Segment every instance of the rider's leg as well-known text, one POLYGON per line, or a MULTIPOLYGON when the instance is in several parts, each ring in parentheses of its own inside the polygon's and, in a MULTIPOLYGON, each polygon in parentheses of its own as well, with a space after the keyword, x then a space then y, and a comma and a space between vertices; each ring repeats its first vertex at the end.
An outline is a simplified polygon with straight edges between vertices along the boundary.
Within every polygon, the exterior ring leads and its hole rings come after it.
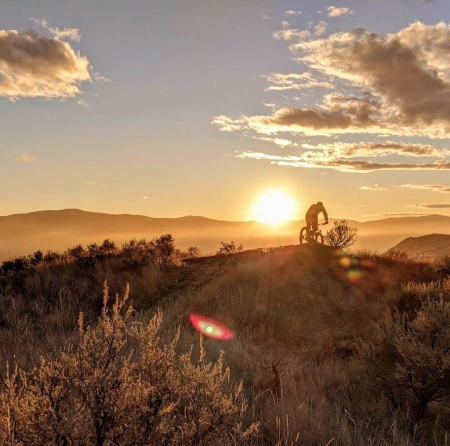
POLYGON ((307 233, 306 237, 307 241, 310 241, 311 239, 311 235, 312 231, 313 221, 312 221, 308 219, 307 221, 306 219, 307 233))
POLYGON ((318 219, 316 218, 312 223, 311 221, 312 228, 314 232, 318 231, 318 219))

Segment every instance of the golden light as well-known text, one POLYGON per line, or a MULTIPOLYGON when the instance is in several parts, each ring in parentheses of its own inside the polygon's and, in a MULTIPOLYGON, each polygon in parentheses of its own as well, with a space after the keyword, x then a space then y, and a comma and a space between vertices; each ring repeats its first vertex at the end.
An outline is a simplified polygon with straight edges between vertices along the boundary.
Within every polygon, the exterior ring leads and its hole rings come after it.
POLYGON ((295 204, 293 199, 286 193, 280 190, 273 190, 265 193, 261 196, 255 206, 254 210, 257 221, 265 223, 276 223, 291 219, 292 219, 295 209, 295 204))

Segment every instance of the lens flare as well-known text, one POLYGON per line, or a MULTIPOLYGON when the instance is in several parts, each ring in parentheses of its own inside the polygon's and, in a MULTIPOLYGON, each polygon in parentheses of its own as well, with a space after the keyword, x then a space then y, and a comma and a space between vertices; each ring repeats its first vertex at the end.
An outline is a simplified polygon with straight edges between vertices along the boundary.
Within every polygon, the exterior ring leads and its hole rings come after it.
POLYGON ((351 269, 347 271, 347 277, 350 282, 355 283, 359 281, 362 277, 362 273, 361 270, 357 269, 351 269))
POLYGON ((189 316, 190 321, 194 328, 202 334, 210 338, 218 340, 229 340, 233 338, 234 334, 229 328, 217 321, 211 318, 195 313, 191 313, 189 316))

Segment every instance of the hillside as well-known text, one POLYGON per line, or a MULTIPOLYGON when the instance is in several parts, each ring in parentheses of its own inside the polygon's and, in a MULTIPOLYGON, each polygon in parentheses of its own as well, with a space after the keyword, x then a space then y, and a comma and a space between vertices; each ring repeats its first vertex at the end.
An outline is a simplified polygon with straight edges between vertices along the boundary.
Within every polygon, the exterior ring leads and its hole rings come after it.
MULTIPOLYGON (((14 423, 0 423, 0 444, 19 444, 26 434, 38 439, 29 444, 50 444, 43 435, 62 425, 78 441, 66 444, 98 444, 80 438, 96 431, 84 397, 105 395, 102 415, 109 410, 113 421, 107 435, 129 439, 126 444, 164 445, 163 439, 154 437, 160 432, 180 432, 180 424, 200 412, 205 426, 215 423, 217 413, 231 430, 239 421, 233 408, 242 408, 244 421, 256 420, 260 427, 250 442, 221 443, 213 440, 201 444, 254 446, 325 445, 338 437, 342 446, 388 445, 447 446, 450 416, 445 400, 422 399, 436 390, 446 398, 450 395, 448 376, 450 291, 444 272, 425 262, 386 255, 361 254, 356 256, 324 245, 294 245, 173 261, 144 252, 126 250, 90 257, 92 263, 79 256, 51 261, 35 258, 8 262, 0 267, 0 339, 0 373, 5 374, 9 363, 19 366, 20 379, 0 380, 0 418, 18 417, 14 423), (224 342, 199 336, 188 320, 194 312, 226 325, 236 337, 224 342), (219 395, 233 395, 239 382, 250 405, 235 405, 233 398, 212 405, 219 395), (129 294, 135 312, 121 304, 111 305, 113 298, 129 294), (401 374, 405 358, 398 346, 407 348, 407 378, 401 374), (63 396, 62 405, 53 405, 53 388, 63 396), (408 318, 396 318, 394 308, 408 313, 408 318), (58 424, 45 414, 58 412, 58 424), (16 436, 19 442, 2 441, 16 436), (187 410, 194 401, 196 410, 187 410), (14 431, 3 428, 14 425, 14 431)), ((172 444, 200 444, 194 441, 172 444)))
POLYGON ((450 235, 446 234, 432 234, 428 235, 415 237, 410 237, 405 239, 389 250, 389 252, 398 251, 406 252, 409 256, 425 255, 437 259, 441 258, 445 256, 450 256, 450 235))
MULTIPOLYGON (((163 234, 170 233, 175 239, 178 247, 185 249, 191 246, 198 246, 204 254, 216 252, 222 240, 228 242, 232 240, 242 244, 248 249, 297 244, 299 229, 304 225, 303 221, 290 221, 275 225, 268 225, 252 221, 244 222, 223 221, 194 216, 175 218, 154 218, 145 216, 122 214, 117 215, 82 211, 77 209, 43 211, 0 217, 0 261, 13 257, 29 254, 37 250, 45 251, 52 250, 61 251, 79 244, 99 243, 108 238, 119 244, 134 238, 145 238, 150 240, 163 234)), ((355 247, 384 252, 405 238, 426 235, 432 233, 450 233, 450 217, 437 215, 433 216, 393 218, 367 222, 348 221, 350 225, 358 227, 358 241, 355 247)), ((323 233, 332 226, 322 227, 323 233)))

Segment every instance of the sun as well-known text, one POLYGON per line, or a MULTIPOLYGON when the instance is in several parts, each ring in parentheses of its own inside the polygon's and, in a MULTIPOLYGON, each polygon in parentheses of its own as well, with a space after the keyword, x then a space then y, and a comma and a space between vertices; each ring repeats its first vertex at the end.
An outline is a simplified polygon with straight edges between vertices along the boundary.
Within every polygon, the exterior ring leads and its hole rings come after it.
POLYGON ((280 190, 272 190, 264 193, 255 204, 254 211, 257 221, 265 223, 278 223, 287 220, 292 219, 295 209, 295 204, 292 198, 286 193, 280 190))

